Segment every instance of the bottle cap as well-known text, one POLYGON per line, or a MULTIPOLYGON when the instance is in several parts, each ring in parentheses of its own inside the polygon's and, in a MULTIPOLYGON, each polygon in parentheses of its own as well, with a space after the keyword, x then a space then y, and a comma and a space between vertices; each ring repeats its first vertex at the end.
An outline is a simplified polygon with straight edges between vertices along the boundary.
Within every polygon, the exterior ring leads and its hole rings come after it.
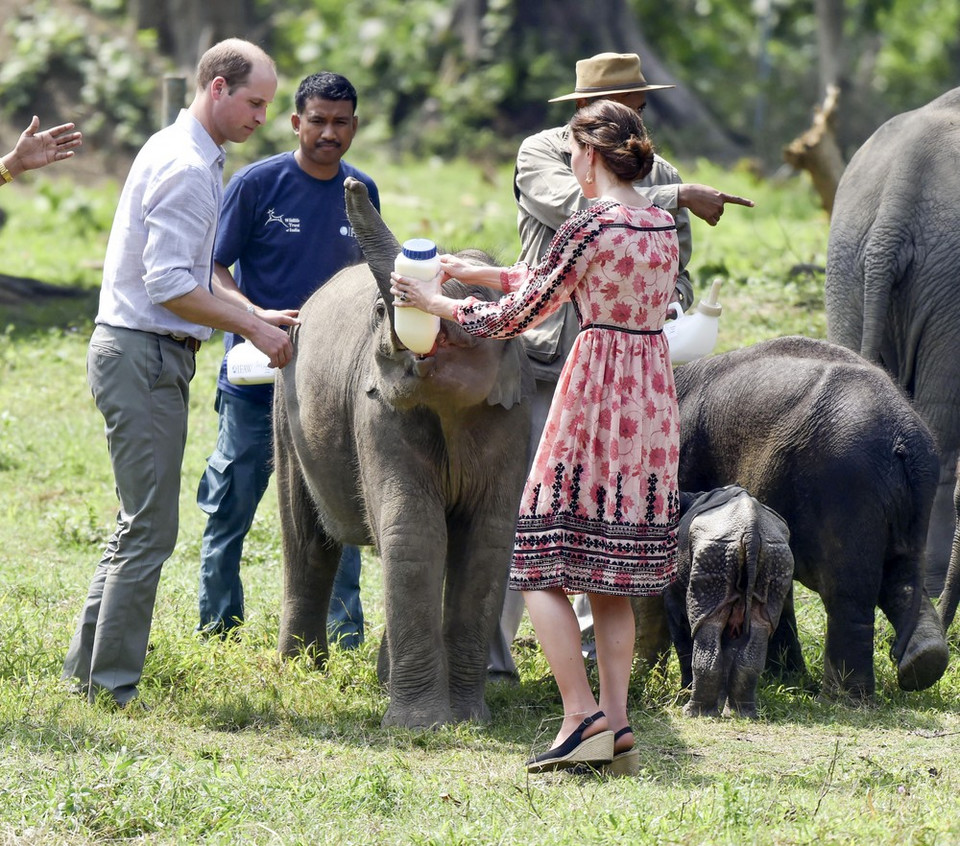
POLYGON ((423 238, 409 239, 402 244, 402 250, 404 256, 413 260, 427 260, 436 256, 437 252, 436 244, 431 240, 423 238))
POLYGON ((719 317, 722 312, 722 307, 718 300, 718 295, 723 279, 718 277, 713 280, 710 290, 706 299, 700 301, 697 307, 698 312, 707 316, 714 317, 719 317))

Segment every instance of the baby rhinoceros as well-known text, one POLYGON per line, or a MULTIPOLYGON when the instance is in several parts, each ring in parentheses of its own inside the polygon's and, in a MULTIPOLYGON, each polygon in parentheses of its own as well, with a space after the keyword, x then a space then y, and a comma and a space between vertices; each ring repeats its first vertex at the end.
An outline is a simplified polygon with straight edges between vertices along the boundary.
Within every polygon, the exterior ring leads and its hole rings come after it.
POLYGON ((755 718, 757 680, 765 665, 768 642, 778 623, 784 603, 792 585, 794 562, 789 543, 789 528, 781 517, 738 486, 732 485, 699 494, 682 494, 678 542, 677 579, 664 593, 671 636, 679 659, 683 687, 692 691, 683 713, 689 716, 719 716, 720 712, 755 718))

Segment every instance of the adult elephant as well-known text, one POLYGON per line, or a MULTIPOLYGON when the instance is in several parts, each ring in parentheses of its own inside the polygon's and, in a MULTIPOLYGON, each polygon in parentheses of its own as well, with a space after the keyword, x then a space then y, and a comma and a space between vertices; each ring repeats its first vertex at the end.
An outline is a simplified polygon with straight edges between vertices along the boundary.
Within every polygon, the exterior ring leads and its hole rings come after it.
MULTIPOLYGON (((301 323, 294 332, 294 360, 278 374, 274 411, 276 473, 284 553, 284 584, 279 649, 286 656, 310 648, 321 665, 327 656, 326 612, 342 543, 376 546, 382 564, 386 624, 377 670, 391 697, 383 724, 420 728, 460 720, 489 718, 484 695, 488 647, 502 604, 526 466, 530 403, 522 402, 534 385, 519 342, 476 339, 445 321, 433 353, 420 357, 404 347, 396 337, 389 275, 400 246, 370 203, 363 183, 346 180, 347 213, 368 263, 343 270, 314 294, 300 312, 301 323)), ((449 283, 451 295, 489 297, 489 290, 449 283)))
POLYGON ((830 226, 825 288, 828 339, 860 353, 865 359, 882 365, 905 390, 938 441, 941 471, 928 534, 928 589, 934 595, 943 585, 954 529, 953 480, 960 447, 960 253, 960 88, 955 88, 921 108, 894 117, 879 128, 855 154, 839 183, 830 226))
MULTIPOLYGON (((680 489, 700 492, 731 484, 740 485, 787 521, 795 565, 794 578, 820 595, 826 614, 823 692, 867 699, 875 692, 873 657, 875 608, 879 607, 895 628, 891 655, 897 665, 899 686, 909 691, 934 685, 946 669, 949 653, 941 621, 925 590, 924 544, 938 473, 936 446, 925 424, 886 373, 845 348, 820 340, 794 337, 767 341, 679 367, 675 375, 681 418, 680 489)), ((788 670, 805 670, 797 638, 792 590, 767 653, 788 670)))

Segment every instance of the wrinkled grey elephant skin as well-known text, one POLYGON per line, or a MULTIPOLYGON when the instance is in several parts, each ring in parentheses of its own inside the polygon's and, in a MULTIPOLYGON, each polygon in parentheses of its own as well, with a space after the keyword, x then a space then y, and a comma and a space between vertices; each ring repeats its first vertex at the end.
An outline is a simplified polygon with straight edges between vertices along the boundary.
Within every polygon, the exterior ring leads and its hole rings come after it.
POLYGON ((956 524, 947 576, 938 605, 938 610, 945 630, 949 629, 953 622, 960 598, 960 462, 958 462, 954 495, 954 502, 958 517, 956 524))
MULTIPOLYGON (((685 491, 703 491, 737 483, 784 518, 789 528, 797 581, 819 594, 827 615, 822 693, 859 699, 872 697, 875 690, 873 656, 875 607, 879 607, 896 630, 891 655, 897 666, 899 687, 909 691, 934 685, 946 668, 949 655, 941 621, 924 589, 924 544, 939 471, 936 447, 927 427, 886 373, 845 348, 822 341, 793 337, 772 340, 684 365, 675 374, 681 417, 680 486, 685 491)), ((806 673, 797 637, 791 589, 767 655, 782 672, 806 673)))
POLYGON ((684 497, 693 497, 685 506, 678 530, 677 579, 664 593, 671 635, 680 662, 682 686, 692 692, 683 712, 689 716, 717 716, 721 713, 757 718, 756 692, 759 676, 765 667, 768 642, 776 628, 792 584, 794 564, 789 542, 789 530, 783 519, 740 487, 734 485, 684 497))
POLYGON ((955 523, 953 501, 954 471, 960 452, 960 301, 957 278, 960 254, 960 88, 955 88, 919 109, 901 114, 883 124, 851 159, 838 186, 830 225, 825 290, 828 339, 851 349, 887 370, 905 391, 936 439, 940 454, 940 478, 929 527, 927 589, 934 596, 943 586, 955 523))
MULTIPOLYGON (((274 404, 275 458, 284 552, 284 587, 279 648, 287 656, 309 648, 321 666, 327 657, 325 621, 342 543, 375 546, 380 558, 386 619, 377 670, 390 696, 383 724, 425 728, 455 721, 489 719, 484 693, 488 647, 502 606, 526 464, 531 376, 518 342, 475 339, 445 320, 435 353, 421 358, 404 348, 393 333, 389 273, 399 246, 370 204, 362 184, 348 179, 347 210, 368 263, 343 270, 315 293, 301 309, 292 362, 279 373, 274 404)), ((450 283, 449 293, 489 298, 491 292, 450 283)))

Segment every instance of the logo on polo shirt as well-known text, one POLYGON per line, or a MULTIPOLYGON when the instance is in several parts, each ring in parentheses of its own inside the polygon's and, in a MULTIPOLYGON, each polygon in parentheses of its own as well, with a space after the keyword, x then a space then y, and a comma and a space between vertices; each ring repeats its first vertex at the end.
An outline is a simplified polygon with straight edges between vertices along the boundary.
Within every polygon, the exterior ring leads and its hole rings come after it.
POLYGON ((267 226, 273 223, 280 223, 287 232, 296 233, 300 233, 300 219, 296 217, 287 217, 281 214, 276 213, 274 209, 269 209, 267 213, 267 218, 264 225, 267 226))

